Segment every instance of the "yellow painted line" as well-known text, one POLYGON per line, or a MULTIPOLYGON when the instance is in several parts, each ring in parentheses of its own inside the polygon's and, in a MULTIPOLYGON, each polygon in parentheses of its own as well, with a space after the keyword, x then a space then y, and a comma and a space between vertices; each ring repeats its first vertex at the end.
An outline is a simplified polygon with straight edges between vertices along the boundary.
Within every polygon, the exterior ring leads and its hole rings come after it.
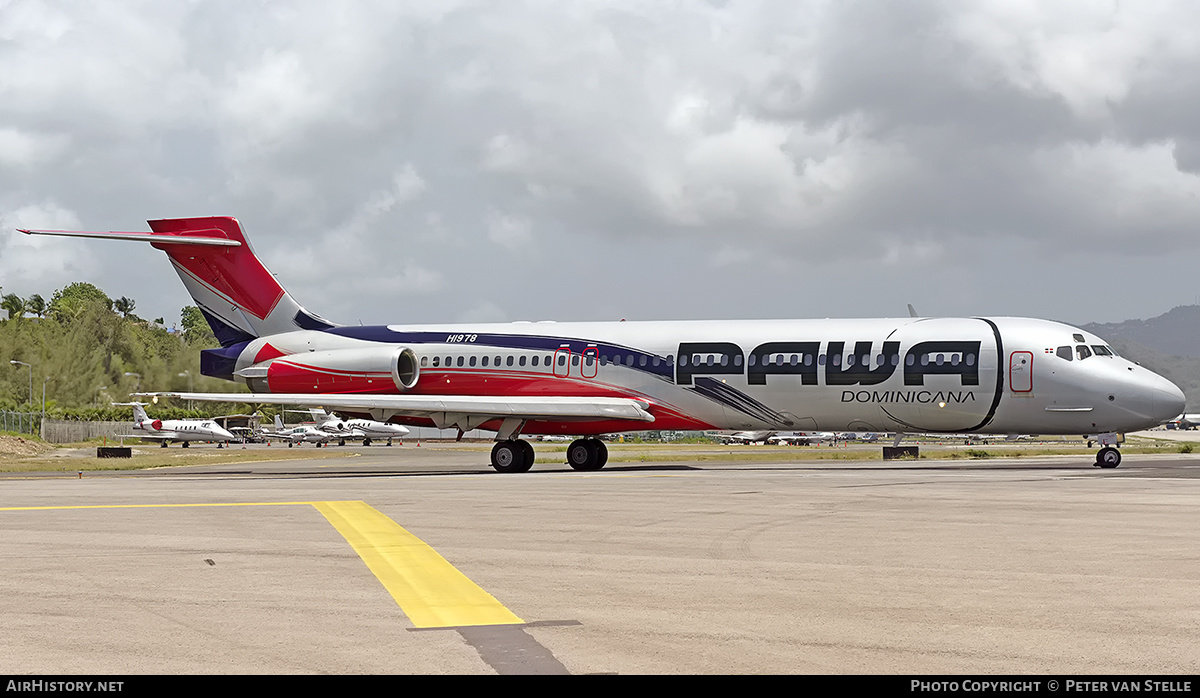
POLYGON ((520 624, 524 622, 454 567, 431 547, 374 508, 361 501, 295 501, 275 502, 101 505, 0 507, 0 511, 23 511, 275 506, 311 505, 319 511, 350 544, 417 628, 429 628, 508 624, 520 624))
POLYGON ((419 628, 448 627, 506 624, 520 624, 524 622, 454 567, 432 548, 377 510, 361 501, 317 502, 312 503, 346 539, 392 596, 413 624, 419 628))
POLYGON ((98 509, 163 508, 216 507, 268 506, 314 505, 318 502, 299 501, 295 502, 258 502, 236 503, 201 503, 179 504, 144 504, 122 505, 94 505, 60 506, 8 507, 0 507, 0 511, 26 511, 49 510, 98 509))

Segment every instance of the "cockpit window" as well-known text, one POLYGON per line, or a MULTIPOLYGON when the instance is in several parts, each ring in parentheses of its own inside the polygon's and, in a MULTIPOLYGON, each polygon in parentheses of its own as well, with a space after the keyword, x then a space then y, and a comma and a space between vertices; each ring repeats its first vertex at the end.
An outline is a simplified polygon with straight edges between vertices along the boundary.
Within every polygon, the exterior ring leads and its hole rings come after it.
POLYGON ((1091 357, 1092 353, 1090 349, 1085 345, 1077 345, 1076 347, 1077 359, 1082 360, 1091 357))
POLYGON ((1103 345, 1093 345, 1092 348, 1096 356, 1114 356, 1114 353, 1107 347, 1103 345))
POLYGON ((1073 334, 1073 340, 1077 343, 1084 343, 1085 339, 1083 335, 1081 334, 1073 334))
POLYGON ((1073 360, 1073 354, 1071 346, 1061 346, 1056 349, 1056 353, 1059 357, 1069 361, 1073 360))

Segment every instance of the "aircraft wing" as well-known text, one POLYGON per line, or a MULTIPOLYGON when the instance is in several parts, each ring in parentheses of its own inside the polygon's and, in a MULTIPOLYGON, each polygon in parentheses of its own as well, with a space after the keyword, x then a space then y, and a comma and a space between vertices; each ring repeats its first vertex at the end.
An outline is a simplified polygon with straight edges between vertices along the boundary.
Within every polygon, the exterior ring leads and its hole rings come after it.
POLYGON ((617 419, 652 423, 656 419, 648 412, 649 402, 628 398, 584 397, 399 395, 255 393, 206 393, 160 392, 139 394, 143 395, 201 401, 295 405, 351 410, 370 413, 375 420, 384 421, 395 415, 428 418, 441 428, 457 427, 467 432, 492 419, 513 420, 513 428, 521 420, 554 420, 581 421, 617 419))

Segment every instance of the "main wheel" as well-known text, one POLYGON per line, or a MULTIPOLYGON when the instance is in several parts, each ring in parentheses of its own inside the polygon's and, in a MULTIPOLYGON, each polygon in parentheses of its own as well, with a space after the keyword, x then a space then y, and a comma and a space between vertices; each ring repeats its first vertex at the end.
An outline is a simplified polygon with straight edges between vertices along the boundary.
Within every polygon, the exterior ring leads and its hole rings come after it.
POLYGON ((597 464, 596 469, 600 469, 606 464, 608 457, 608 450, 605 444, 599 439, 591 439, 597 451, 597 464))
POLYGON ((364 438, 363 441, 363 446, 370 446, 372 441, 368 438, 364 438))
POLYGON ((598 441, 594 439, 580 439, 575 441, 568 447, 567 454, 568 464, 577 471, 591 471, 598 470, 602 465, 600 449, 597 447, 598 441))
POLYGON ((188 448, 189 444, 189 442, 187 441, 183 441, 182 444, 182 448, 188 448))
POLYGON ((1122 457, 1119 450, 1110 446, 1102 449, 1097 453, 1096 464, 1097 467, 1109 469, 1118 467, 1121 462, 1122 457))
POLYGON ((491 455, 491 466, 500 473, 516 473, 528 471, 532 465, 532 458, 526 458, 528 445, 518 440, 499 441, 494 445, 491 455))

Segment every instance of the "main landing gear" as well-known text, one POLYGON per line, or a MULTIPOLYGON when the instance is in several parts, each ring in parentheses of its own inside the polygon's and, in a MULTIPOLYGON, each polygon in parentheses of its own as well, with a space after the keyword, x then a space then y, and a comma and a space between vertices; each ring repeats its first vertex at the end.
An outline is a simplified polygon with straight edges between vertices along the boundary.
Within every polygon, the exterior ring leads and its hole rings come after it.
MULTIPOLYGON (((491 466, 499 472, 506 473, 527 472, 533 465, 535 456, 533 447, 527 442, 519 439, 510 439, 496 442, 491 453, 491 466)), ((575 471, 595 471, 601 469, 607 461, 608 454, 606 446, 601 440, 593 438, 575 440, 567 449, 567 462, 575 471)))
POLYGON ((497 471, 503 473, 515 473, 526 472, 532 467, 535 456, 533 448, 528 442, 517 439, 511 439, 496 442, 491 452, 491 465, 497 471))
POLYGON ((601 440, 593 438, 575 440, 568 448, 567 453, 568 464, 576 471, 593 471, 601 469, 606 463, 608 455, 606 446, 601 440))

